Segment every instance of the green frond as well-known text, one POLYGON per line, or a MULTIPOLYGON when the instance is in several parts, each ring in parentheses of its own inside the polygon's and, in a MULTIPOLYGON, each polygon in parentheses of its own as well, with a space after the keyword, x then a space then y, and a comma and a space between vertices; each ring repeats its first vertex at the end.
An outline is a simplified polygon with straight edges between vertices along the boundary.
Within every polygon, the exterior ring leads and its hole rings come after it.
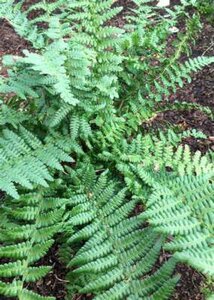
POLYGON ((75 268, 67 278, 75 278, 75 282, 79 286, 78 291, 82 293, 92 293, 96 299, 121 299, 128 298, 132 296, 142 299, 147 296, 151 297, 158 291, 159 299, 167 299, 176 283, 178 278, 170 279, 174 267, 166 267, 168 274, 165 274, 165 269, 163 266, 163 272, 160 270, 143 280, 140 279, 151 271, 158 257, 165 238, 149 228, 142 229, 143 219, 140 215, 136 217, 129 217, 135 207, 138 201, 126 199, 126 189, 116 192, 117 190, 115 183, 109 182, 105 176, 101 175, 96 183, 92 185, 86 195, 83 194, 73 198, 70 203, 73 207, 70 214, 69 223, 76 227, 76 232, 67 242, 73 243, 80 239, 85 240, 85 244, 79 249, 74 257, 70 261, 69 266, 75 268), (157 279, 153 289, 146 285, 146 281, 150 278, 153 287, 153 277, 157 279), (134 289, 137 282, 143 289, 134 289), (147 288, 147 293, 144 292, 144 280, 147 288), (169 285, 169 290, 167 287, 167 281, 169 285))
POLYGON ((84 139, 88 139, 92 134, 91 126, 90 125, 87 121, 86 117, 84 115, 78 114, 72 114, 70 120, 70 132, 72 140, 74 140, 79 137, 81 137, 84 139))
POLYGON ((19 184, 28 189, 32 189, 34 184, 42 185, 46 187, 48 186, 47 182, 53 180, 53 178, 49 172, 48 167, 59 170, 62 170, 61 162, 64 161, 70 162, 73 160, 62 149, 53 143, 46 143, 44 144, 32 134, 22 127, 18 133, 16 133, 7 129, 3 130, 3 134, 0 140, 0 161, 2 173, 0 181, 0 187, 1 189, 15 198, 18 198, 18 195, 15 184, 19 184))
POLYGON ((18 112, 13 109, 8 107, 7 105, 3 104, 0 108, 0 126, 4 126, 10 124, 16 129, 17 129, 19 124, 20 124, 24 121, 29 119, 29 117, 25 114, 23 112, 19 111, 18 112))
POLYGON ((57 125, 68 115, 72 108, 72 106, 66 103, 65 104, 64 103, 56 113, 54 116, 54 117, 51 121, 50 126, 53 127, 57 125))
POLYGON ((48 75, 53 79, 54 84, 53 86, 57 94, 60 94, 60 96, 65 102, 75 106, 79 102, 74 96, 70 88, 69 79, 68 75, 66 74, 66 70, 64 66, 65 61, 66 57, 62 52, 66 46, 62 40, 53 43, 47 48, 46 52, 42 55, 35 53, 30 53, 27 51, 25 51, 25 57, 20 59, 20 62, 25 63, 23 64, 29 65, 30 69, 39 72, 39 74, 48 75))
MULTIPOLYGON (((154 92, 153 96, 156 97, 157 101, 161 100, 163 95, 169 96, 170 95, 170 91, 176 92, 177 86, 182 87, 183 87, 185 79, 186 80, 190 83, 191 81, 191 75, 193 72, 197 72, 207 65, 214 63, 214 57, 210 57, 200 56, 202 57, 197 57, 193 59, 189 59, 183 63, 178 65, 174 64, 170 65, 164 69, 164 71, 160 74, 158 79, 154 81, 155 88, 156 90, 156 95, 154 92)), ((151 90, 148 91, 152 94, 151 90)))
POLYGON ((28 40, 32 43, 35 48, 40 48, 44 47, 44 38, 42 34, 39 31, 37 27, 31 25, 29 21, 25 12, 21 11, 22 6, 23 4, 23 0, 16 4, 14 0, 10 0, 8 1, 2 0, 1 3, 0 14, 0 18, 6 19, 13 27, 18 34, 22 37, 28 40))
POLYGON ((55 298, 53 297, 49 297, 41 296, 31 291, 24 289, 19 293, 18 298, 19 296, 19 300, 55 300, 55 298))
POLYGON ((20 281, 15 280, 11 283, 7 283, 0 281, 0 294, 5 296, 12 297, 16 297, 18 294, 22 289, 22 282, 20 281))
MULTIPOLYGON (((168 131, 155 134, 138 135, 130 141, 124 139, 118 143, 109 150, 99 154, 99 158, 108 162, 114 162, 118 170, 124 175, 126 184, 135 195, 142 195, 142 188, 144 189, 145 194, 145 187, 142 187, 141 180, 149 186, 153 186, 159 179, 159 172, 163 172, 161 174, 165 174, 165 179, 167 182, 168 175, 170 178, 170 172, 165 172, 169 169, 172 170, 181 176, 187 174, 193 174, 194 172, 198 175, 205 172, 209 172, 212 168, 212 163, 206 156, 202 156, 200 152, 197 151, 193 156, 188 146, 181 146, 182 140, 191 136, 198 138, 203 138, 207 137, 203 133, 192 130, 185 131, 181 133, 177 133, 173 130, 169 129, 168 131)), ((146 198, 147 196, 142 197, 146 198)))
POLYGON ((49 273, 52 267, 48 266, 36 266, 33 264, 46 255, 48 251, 54 242, 54 236, 60 231, 63 226, 63 215, 65 211, 65 206, 70 199, 49 198, 45 198, 42 193, 23 194, 17 201, 7 197, 1 205, 2 219, 0 223, 1 235, 6 238, 1 239, 0 254, 0 258, 6 258, 10 261, 0 265, 0 279, 6 279, 11 278, 10 284, 0 281, 0 294, 17 297, 19 299, 36 299, 56 299, 52 297, 43 297, 25 289, 25 283, 38 281, 49 273), (56 214, 59 218, 53 217, 56 214))
POLYGON ((159 232, 174 236, 173 241, 166 243, 165 248, 176 253, 175 256, 181 260, 193 266, 208 275, 213 276, 213 251, 212 247, 213 225, 213 172, 205 173, 197 175, 187 175, 180 177, 173 177, 165 182, 161 181, 159 185, 155 184, 153 193, 148 200, 147 205, 147 209, 144 214, 145 218, 149 220, 150 224, 154 226, 159 232))

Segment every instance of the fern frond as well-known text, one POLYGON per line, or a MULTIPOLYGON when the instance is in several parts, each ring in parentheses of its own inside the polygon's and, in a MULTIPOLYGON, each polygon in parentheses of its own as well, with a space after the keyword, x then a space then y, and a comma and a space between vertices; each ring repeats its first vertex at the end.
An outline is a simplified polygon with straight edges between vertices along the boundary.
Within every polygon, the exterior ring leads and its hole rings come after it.
POLYGON ((200 70, 204 67, 210 64, 214 63, 214 57, 208 57, 202 56, 192 59, 190 59, 181 64, 174 64, 174 63, 166 67, 157 80, 154 81, 154 84, 156 92, 155 93, 149 88, 148 92, 155 97, 156 97, 157 102, 158 101, 162 100, 162 95, 170 96, 170 91, 176 92, 177 86, 183 87, 184 81, 185 80, 187 80, 190 84, 191 80, 191 74, 200 70))
POLYGON ((214 201, 213 186, 213 172, 206 172, 197 176, 193 175, 188 175, 176 178, 168 179, 165 185, 162 183, 154 188, 154 192, 150 197, 147 203, 147 210, 144 215, 155 228, 160 232, 175 236, 174 237, 173 241, 166 244, 165 248, 168 250, 174 251, 177 258, 191 265, 208 275, 213 276, 214 261, 212 241, 213 231, 213 205, 214 201))
MULTIPOLYGON (((59 0, 52 3, 48 3, 46 2, 40 1, 32 5, 26 10, 26 14, 28 15, 30 13, 37 10, 41 10, 42 12, 38 17, 34 17, 30 22, 30 24, 34 24, 40 22, 51 22, 50 20, 53 15, 56 16, 57 16, 56 10, 61 8, 65 2, 64 0, 59 0)), ((60 14, 58 14, 58 18, 60 18, 60 14)))
POLYGON ((55 142, 43 143, 32 134, 22 127, 18 133, 5 129, 0 140, 0 161, 2 173, 0 181, 0 188, 14 198, 18 198, 18 195, 15 184, 19 184, 25 188, 32 189, 35 184, 41 185, 46 187, 48 186, 47 181, 54 180, 48 169, 49 167, 58 170, 62 170, 61 162, 65 161, 69 162, 73 161, 69 155, 60 147, 55 142))
POLYGON ((0 251, 0 257, 9 259, 9 261, 0 265, 0 295, 17 297, 17 299, 41 300, 56 299, 53 297, 42 297, 28 290, 24 287, 25 283, 38 281, 47 274, 52 268, 48 266, 34 266, 34 263, 44 256, 52 245, 54 241, 53 236, 60 231, 62 226, 63 216, 68 199, 45 198, 42 193, 33 193, 22 195, 17 201, 7 197, 0 206, 2 218, 0 222, 1 233, 0 238, 1 242, 0 251), (1 279, 11 278, 11 282, 6 284, 1 279))
POLYGON ((91 185, 87 193, 76 196, 71 196, 70 203, 73 207, 70 214, 69 223, 76 227, 76 233, 69 239, 69 243, 73 243, 78 240, 85 240, 85 244, 81 247, 69 264, 69 266, 75 267, 74 271, 70 273, 69 278, 75 279, 76 283, 79 287, 77 292, 84 293, 92 293, 96 299, 132 299, 132 297, 142 299, 155 296, 155 292, 158 290, 159 299, 167 299, 177 281, 177 278, 170 279, 175 265, 174 259, 170 261, 155 273, 143 280, 140 279, 150 271, 158 256, 164 240, 164 236, 161 236, 148 228, 141 229, 142 222, 141 215, 130 217, 129 215, 136 205, 137 200, 125 200, 126 191, 122 190, 117 193, 115 183, 109 182, 105 176, 101 175, 95 185, 91 185), (167 281, 169 285, 167 288, 167 281))
POLYGON ((70 88, 69 79, 68 75, 66 73, 66 68, 65 70, 64 65, 66 58, 66 56, 62 54, 62 51, 65 50, 65 45, 61 39, 61 41, 57 41, 52 44, 47 48, 46 52, 42 55, 34 53, 30 53, 26 50, 25 53, 26 57, 21 59, 20 58, 20 62, 27 64, 33 70, 38 71, 40 74, 52 76, 50 77, 53 78, 55 91, 60 94, 61 98, 67 103, 72 105, 76 105, 79 101, 74 97, 70 88))
POLYGON ((29 119, 29 117, 27 115, 20 111, 17 112, 17 111, 13 109, 8 107, 7 105, 3 104, 0 108, 0 126, 2 126, 10 124, 16 129, 18 128, 18 124, 19 125, 24 121, 29 119))
POLYGON ((13 27, 18 34, 22 37, 28 40, 32 43, 35 48, 37 48, 41 49, 44 45, 44 38, 42 34, 41 34, 36 26, 32 26, 29 21, 27 17, 26 13, 21 10, 23 4, 23 0, 18 3, 13 0, 9 0, 9 1, 2 0, 1 3, 0 14, 0 18, 6 19, 13 27))

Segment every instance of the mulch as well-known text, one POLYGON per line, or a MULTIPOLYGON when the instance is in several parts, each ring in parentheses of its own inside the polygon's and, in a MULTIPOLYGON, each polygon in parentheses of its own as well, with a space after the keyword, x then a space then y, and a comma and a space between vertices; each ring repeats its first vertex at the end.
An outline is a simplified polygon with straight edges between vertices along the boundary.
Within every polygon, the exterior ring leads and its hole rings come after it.
POLYGON ((8 22, 4 20, 0 20, 0 57, 4 56, 2 55, 11 54, 16 55, 21 54, 23 49, 25 49, 29 47, 29 43, 18 36, 8 22))
POLYGON ((204 297, 202 293, 202 288, 204 279, 203 276, 196 271, 191 268, 186 266, 187 265, 179 264, 176 268, 176 272, 180 274, 181 276, 180 280, 175 290, 175 292, 171 300, 200 300, 204 299, 204 297))
MULTIPOLYGON (((193 151, 199 150, 204 153, 210 149, 214 151, 214 124, 212 118, 206 114, 196 109, 188 111, 177 111, 169 110, 158 115, 153 122, 152 126, 156 128, 163 128, 168 124, 175 124, 185 129, 198 129, 207 135, 208 139, 199 139, 189 138, 183 142, 187 143, 193 151)), ((192 103, 197 103, 212 109, 214 108, 214 70, 213 65, 205 68, 194 76, 191 84, 185 85, 183 89, 179 89, 175 95, 172 95, 170 101, 188 101, 192 103)), ((53 295, 59 300, 65 299, 66 293, 65 286, 66 270, 65 266, 61 264, 58 255, 58 246, 54 245, 43 259, 38 263, 42 264, 53 265, 53 271, 43 279, 35 284, 28 287, 44 295, 53 295)), ((181 274, 181 279, 172 298, 175 300, 203 300, 204 298, 201 292, 201 288, 205 278, 199 273, 184 264, 179 264, 175 271, 181 274)), ((0 20, 0 57, 6 54, 22 55, 22 50, 31 47, 29 43, 18 36, 8 22, 4 20, 0 20)), ((214 31, 214 27, 204 18, 204 27, 193 49, 192 56, 195 57, 199 55, 214 55, 213 41, 214 31)), ((115 5, 123 6, 123 10, 113 22, 112 24, 122 28, 125 22, 124 17, 131 8, 133 8, 133 4, 131 0, 119 0, 115 5)), ((75 300, 89 299, 91 297, 76 295, 75 300)), ((32 3, 38 2, 35 0, 29 0, 25 2, 28 6, 32 3)), ((177 0, 173 0, 172 3, 176 4, 180 2, 177 0)), ((0 69, 0 73, 4 74, 5 71, 0 69)), ((4 300, 3 296, 0 300, 4 300)))
POLYGON ((61 300, 65 299, 66 295, 66 291, 65 287, 66 281, 66 266, 60 261, 58 253, 59 248, 57 244, 54 244, 48 252, 41 260, 36 263, 37 266, 41 266, 48 265, 52 266, 52 270, 47 276, 40 280, 35 283, 28 284, 26 287, 31 290, 33 290, 37 293, 44 296, 51 296, 49 295, 56 297, 57 300, 61 300))

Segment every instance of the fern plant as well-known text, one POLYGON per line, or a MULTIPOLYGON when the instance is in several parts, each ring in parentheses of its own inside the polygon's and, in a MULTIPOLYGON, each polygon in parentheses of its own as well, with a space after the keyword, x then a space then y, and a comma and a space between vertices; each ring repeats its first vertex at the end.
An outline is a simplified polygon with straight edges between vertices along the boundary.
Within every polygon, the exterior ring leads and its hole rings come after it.
POLYGON ((4 197, 0 201, 0 295, 21 300, 54 299, 50 294, 47 298, 28 289, 28 283, 37 281, 49 272, 50 267, 40 265, 40 261, 54 242, 59 243, 61 259, 67 264, 67 299, 80 294, 89 294, 95 299, 170 299, 179 278, 174 272, 177 261, 185 262, 198 269, 209 277, 213 276, 213 156, 209 153, 203 157, 198 151, 194 155, 187 146, 183 146, 186 137, 205 139, 206 135, 196 130, 186 131, 174 125, 158 132, 149 125, 158 114, 168 109, 194 108, 202 110, 212 117, 212 112, 197 105, 177 102, 170 107, 169 96, 191 80, 191 74, 214 62, 213 57, 191 57, 191 46, 202 27, 197 9, 192 15, 190 8, 196 1, 181 1, 180 5, 164 9, 153 6, 151 0, 133 0, 133 7, 128 10, 123 28, 114 27, 114 19, 123 9, 111 0, 38 1, 26 9, 25 1, 1 0, 0 17, 10 23, 18 34, 29 42, 32 48, 24 50, 21 56, 7 55, 2 58, 2 64, 7 70, 7 76, 0 75, 0 163, 1 169, 0 188, 4 197), (163 247, 171 252, 172 257, 161 265, 157 263, 163 247), (176 33, 171 30, 182 22, 186 24, 184 31, 176 33), (32 12, 39 12, 39 16, 32 18, 32 12), (142 212, 136 213, 138 206, 143 206, 142 212), (170 52, 167 44, 173 39, 170 52))
MULTIPOLYGON (((29 10, 41 9, 45 12, 39 19, 31 21, 29 26, 35 27, 35 30, 39 30, 35 22, 39 21, 48 20, 49 28, 43 36, 44 42, 47 47, 43 46, 40 54, 24 52, 26 57, 8 57, 4 62, 8 66, 16 67, 16 74, 12 71, 9 79, 2 78, 2 83, 0 92, 14 92, 25 98, 27 95, 35 97, 37 94, 40 98, 42 94, 34 92, 41 86, 47 86, 48 93, 45 94, 45 105, 44 109, 47 110, 49 105, 47 98, 54 97, 58 94, 61 98, 54 102, 51 113, 48 116, 48 121, 51 126, 55 126, 61 122, 65 116, 70 116, 70 127, 73 128, 73 118, 79 118, 79 122, 82 122, 80 116, 83 116, 88 125, 82 128, 85 136, 89 124, 89 120, 93 120, 97 111, 99 111, 99 120, 101 117, 103 108, 109 111, 108 116, 112 111, 112 99, 118 97, 117 73, 121 71, 120 64, 123 56, 116 50, 117 41, 123 30, 111 26, 107 26, 106 22, 121 10, 117 8, 111 9, 112 0, 104 2, 89 1, 82 3, 75 1, 68 3, 65 1, 58 1, 54 4, 38 3, 29 10), (60 13, 52 16, 51 12, 57 9, 63 13, 63 20, 60 13), (26 68, 33 70, 26 75, 26 68), (70 33, 67 29, 66 25, 70 24, 70 33), (78 110, 71 107, 78 104, 78 110), (80 24, 79 20, 84 20, 85 23, 80 24), (62 99, 67 105, 62 104, 62 99), (48 19, 46 13, 50 14, 48 19), (111 51, 112 47, 115 51, 111 51)), ((17 9, 21 9, 21 2, 18 7, 16 5, 9 9, 7 5, 6 8, 13 15, 17 9)), ((20 20, 23 14, 27 18, 28 12, 20 14, 20 20)), ((106 119, 106 113, 102 117, 103 121, 106 119)), ((19 24, 19 18, 16 23, 19 24)), ((44 100, 42 104, 44 107, 44 100)))

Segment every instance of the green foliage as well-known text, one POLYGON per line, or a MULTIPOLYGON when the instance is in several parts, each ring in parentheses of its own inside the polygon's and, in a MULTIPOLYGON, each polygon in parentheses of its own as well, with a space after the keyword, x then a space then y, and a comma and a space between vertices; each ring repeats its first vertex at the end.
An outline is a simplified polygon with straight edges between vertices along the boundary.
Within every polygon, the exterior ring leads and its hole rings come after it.
POLYGON ((184 131, 181 127, 170 125, 162 130, 155 130, 152 125, 158 115, 167 110, 201 110, 213 120, 213 114, 210 109, 194 103, 182 102, 178 99, 174 104, 169 101, 171 94, 191 81, 191 74, 214 62, 214 57, 191 57, 191 47, 202 27, 196 1, 184 1, 170 8, 158 8, 149 0, 133 0, 134 4, 123 19, 123 28, 115 27, 117 15, 123 13, 117 2, 110 0, 39 1, 27 8, 25 1, 1 0, 0 17, 10 23, 18 34, 29 42, 29 48, 19 55, 5 55, 1 61, 8 75, 0 75, 0 163, 1 168, 0 189, 3 193, 0 202, 0 294, 22 300, 55 299, 37 294, 27 288, 31 282, 35 283, 46 275, 52 267, 44 265, 41 260, 55 242, 59 245, 59 254, 67 269, 67 300, 75 295, 90 294, 96 299, 147 299, 160 300, 169 299, 179 278, 173 273, 177 261, 185 262, 202 272, 210 279, 213 275, 213 153, 202 156, 199 152, 191 153, 190 148, 184 145, 186 138, 205 139, 206 135, 196 130, 184 131), (172 257, 161 265, 157 263, 163 247, 172 252, 172 257), (172 30, 181 23, 185 24, 185 29, 177 33, 172 30), (194 6, 194 12, 188 9, 194 6))
POLYGON ((75 280, 77 288, 77 292, 94 294, 96 299, 137 299, 135 298, 144 299, 150 296, 150 299, 167 299, 170 295, 178 279, 177 276, 171 278, 175 264, 175 260, 171 259, 152 275, 146 276, 151 270, 159 254, 165 238, 149 228, 142 228, 142 214, 129 217, 139 200, 135 199, 127 199, 125 189, 119 191, 114 182, 108 181, 106 176, 102 175, 96 181, 86 169, 85 176, 88 184, 83 188, 85 194, 75 194, 70 200, 72 206, 71 215, 69 222, 74 226, 75 233, 67 242, 72 245, 78 241, 85 241, 84 245, 80 248, 70 262, 68 266, 76 268, 67 276, 71 283, 75 280), (146 277, 144 280, 140 279, 146 277))
POLYGON ((21 11, 23 3, 23 1, 19 1, 18 3, 14 3, 14 0, 1 0, 0 17, 1 18, 3 18, 9 22, 20 36, 24 38, 26 38, 32 43, 35 48, 40 48, 44 46, 44 40, 43 36, 39 32, 38 28, 31 26, 31 24, 28 19, 26 14, 21 11))
MULTIPOLYGON (((190 59, 184 63, 177 65, 175 64, 167 66, 159 76, 158 79, 154 81, 155 89, 154 98, 155 96, 157 100, 161 100, 161 98, 157 97, 158 93, 161 95, 165 95, 169 96, 170 94, 171 89, 174 93, 178 84, 181 87, 183 87, 184 81, 185 78, 189 83, 191 82, 191 78, 190 76, 193 71, 195 72, 201 69, 205 66, 210 64, 214 62, 214 58, 212 57, 196 57, 198 58, 190 59)), ((151 93, 153 93, 152 90, 151 93)))
POLYGON ((18 297, 18 299, 29 300, 50 300, 55 299, 52 297, 42 297, 26 289, 26 283, 35 282, 45 276, 51 270, 51 266, 35 266, 35 263, 46 254, 54 242, 54 235, 60 231, 63 224, 63 215, 65 210, 65 206, 68 201, 67 199, 54 198, 50 195, 45 197, 44 192, 37 191, 33 193, 22 194, 18 201, 8 197, 1 202, 0 210, 1 214, 0 229, 1 227, 0 238, 0 258, 8 261, 0 265, 0 291, 1 295, 13 297, 18 297), (5 282, 6 277, 11 279, 9 282, 5 282))
POLYGON ((146 210, 143 214, 144 218, 154 227, 156 231, 169 236, 175 237, 163 247, 167 250, 175 252, 175 257, 180 260, 185 262, 198 269, 209 276, 213 276, 213 252, 212 247, 213 225, 213 218, 212 214, 213 206, 213 164, 198 152, 192 157, 188 147, 184 148, 180 146, 175 153, 171 151, 165 146, 158 156, 154 157, 153 161, 154 165, 152 170, 146 164, 141 164, 131 167, 132 173, 126 171, 130 178, 134 179, 135 173, 139 179, 138 184, 141 188, 141 180, 152 188, 148 196, 145 190, 141 189, 139 193, 144 195, 144 202, 146 206, 146 210), (162 161, 157 159, 162 155, 162 161), (166 168, 170 169, 166 175, 166 168))
POLYGON ((47 181, 52 181, 53 177, 47 167, 49 167, 58 170, 64 170, 60 163, 63 161, 66 162, 73 162, 72 158, 63 150, 69 150, 69 143, 67 140, 67 146, 65 140, 63 139, 64 146, 58 141, 48 140, 43 143, 31 133, 21 126, 18 133, 7 129, 3 130, 0 142, 0 159, 2 175, 0 181, 0 188, 15 198, 19 197, 14 183, 19 184, 28 189, 32 189, 34 184, 45 186, 43 187, 48 187, 47 181))
POLYGON ((206 0, 202 2, 199 2, 196 6, 199 12, 200 13, 205 16, 212 25, 213 25, 214 21, 213 15, 214 13, 214 1, 212 0, 206 0))
POLYGON ((8 125, 10 124, 16 129, 17 129, 19 124, 28 119, 28 116, 23 113, 24 112, 13 110, 15 109, 10 108, 6 105, 3 104, 1 107, 0 114, 0 126, 8 125))
POLYGON ((145 214, 153 226, 157 227, 158 231, 175 236, 172 242, 170 242, 165 245, 165 249, 172 251, 176 251, 175 255, 178 259, 187 263, 208 275, 213 276, 214 274, 213 270, 214 254, 211 247, 213 234, 213 212, 213 170, 212 172, 196 176, 192 175, 188 175, 177 178, 173 178, 167 181, 167 185, 161 182, 162 186, 154 188, 154 191, 147 203, 147 210, 145 214))

